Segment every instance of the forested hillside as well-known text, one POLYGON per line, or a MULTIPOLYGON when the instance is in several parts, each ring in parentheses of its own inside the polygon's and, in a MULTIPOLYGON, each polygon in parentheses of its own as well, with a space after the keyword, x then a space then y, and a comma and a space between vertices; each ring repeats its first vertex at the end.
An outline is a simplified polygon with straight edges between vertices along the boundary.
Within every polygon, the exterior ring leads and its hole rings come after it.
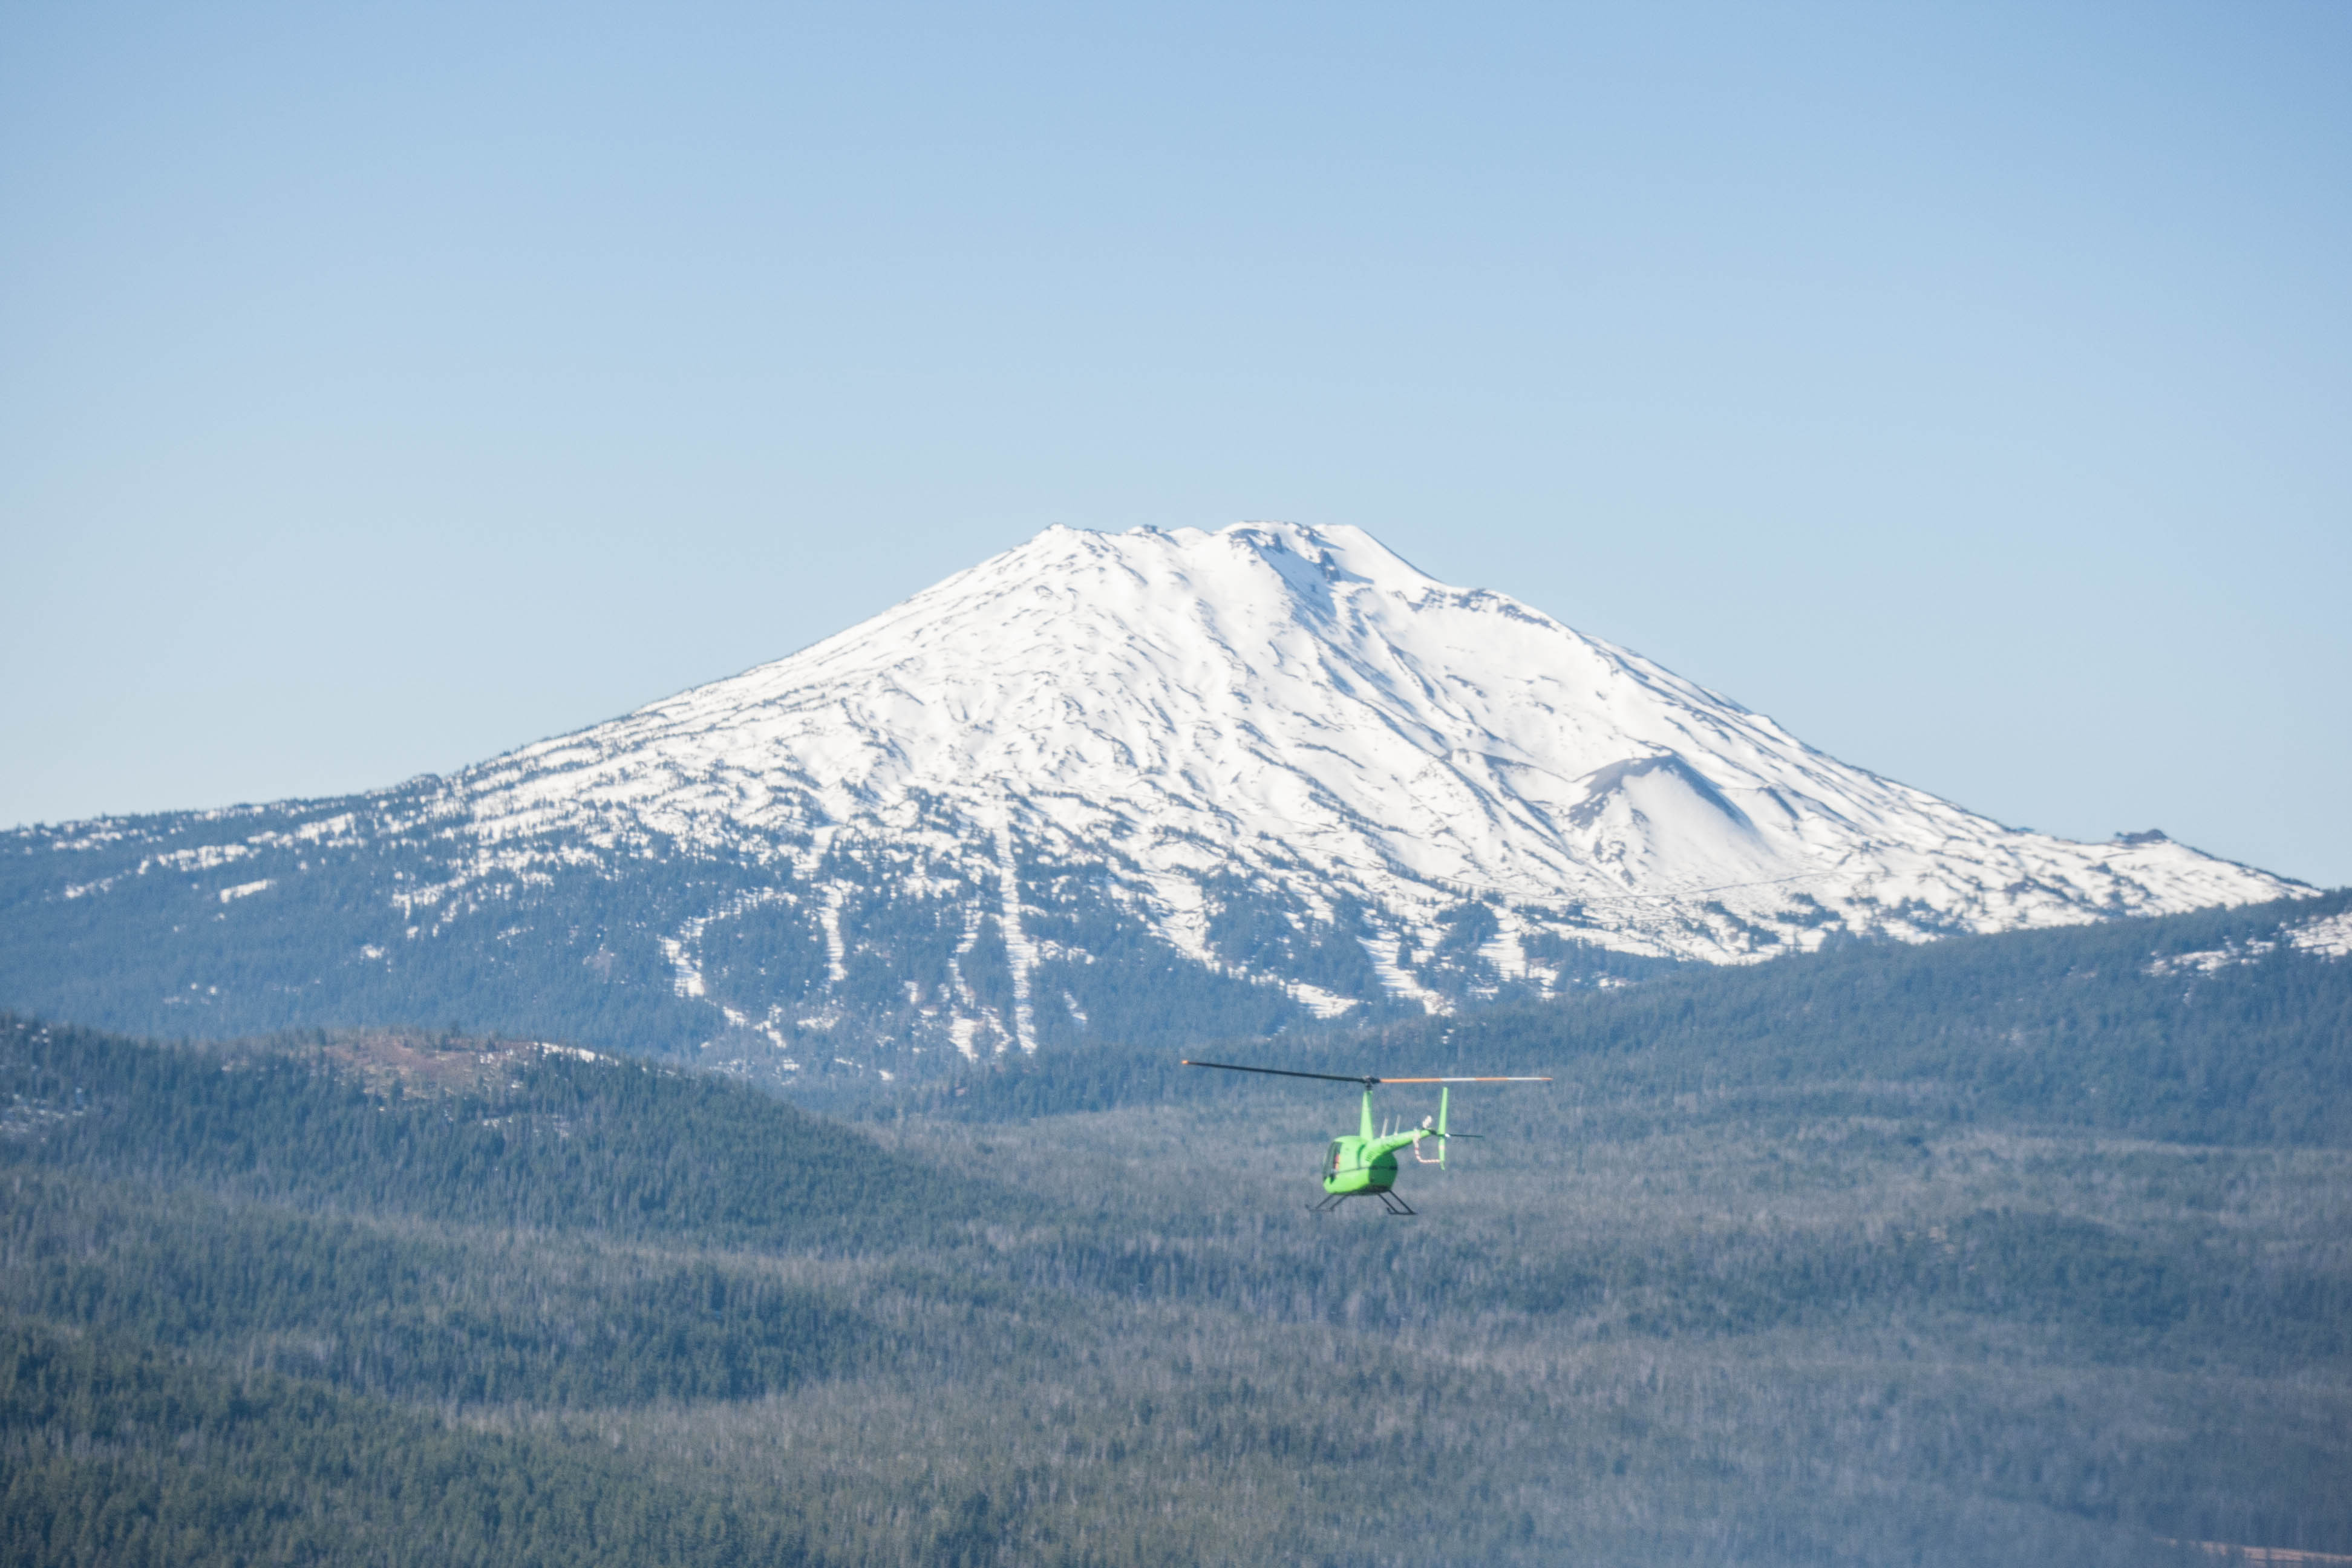
MULTIPOLYGON (((2175 1540, 2352 1552, 2351 963, 2275 942, 2277 916, 2248 912, 1826 955, 1360 1034, 1235 1042, 1198 1052, 1375 1072, 1459 1067, 1551 1073, 1552 1086, 1459 1092, 1451 1169, 1406 1167, 1416 1218, 1307 1214, 1322 1139, 1355 1117, 1352 1089, 1176 1068, 1168 1052, 1043 1053, 1019 1069, 862 1100, 845 1126, 720 1076, 493 1039, 376 1031, 191 1047, 141 1043, 19 1018, 0 1026, 0 1556, 17 1563, 1346 1563, 2210 1562, 2175 1540)), ((1417 1120, 1434 1101, 1384 1089, 1382 1112, 1417 1120)))
MULTIPOLYGON (((2352 897, 2340 891, 2314 900, 1913 945, 1860 944, 1750 967, 1679 966, 1630 984, 1368 1029, 1285 1035, 1274 1047, 1281 1064, 1344 1072, 1527 1071, 1561 1073, 1585 1111, 1635 1127, 1678 1100, 1748 1123, 1829 1111, 2108 1130, 2193 1142, 2352 1145, 2352 967, 2278 941, 2283 920, 2294 931, 2342 918, 2352 897)), ((1168 1050, 1105 1047, 1056 1051, 915 1094, 919 1102, 967 1121, 1235 1095, 1236 1085, 1182 1070, 1168 1050)), ((1247 1040, 1190 1054, 1265 1050, 1247 1040)))

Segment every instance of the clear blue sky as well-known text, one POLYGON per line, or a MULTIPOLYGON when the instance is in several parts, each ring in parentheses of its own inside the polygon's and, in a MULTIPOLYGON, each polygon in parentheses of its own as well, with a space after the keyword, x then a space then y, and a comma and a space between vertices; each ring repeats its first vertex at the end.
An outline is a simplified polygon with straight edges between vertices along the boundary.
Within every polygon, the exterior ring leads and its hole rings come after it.
POLYGON ((1054 521, 1109 529, 1274 518, 1362 525, 1440 577, 1502 589, 1769 713, 1832 752, 2011 822, 2088 838, 2155 825, 2206 848, 2328 885, 2352 882, 2352 14, 2345 4, 1228 5, 1160 6, 11 5, 0 10, 0 518, 9 589, 0 627, 0 823, 339 792, 457 766, 791 651, 1054 521))

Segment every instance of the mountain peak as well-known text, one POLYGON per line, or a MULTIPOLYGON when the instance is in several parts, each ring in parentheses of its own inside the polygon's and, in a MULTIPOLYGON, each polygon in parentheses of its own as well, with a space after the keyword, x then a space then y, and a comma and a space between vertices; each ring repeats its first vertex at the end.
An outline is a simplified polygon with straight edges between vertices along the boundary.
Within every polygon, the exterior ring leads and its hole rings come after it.
POLYGON ((1070 853, 1109 855, 1161 933, 1196 959, 1207 959, 1200 879, 1279 876, 1286 896, 1318 920, 1341 903, 1373 910, 1381 943, 1435 942, 1439 914, 1470 898, 1575 914, 1572 928, 1527 916, 1564 939, 1664 955, 1737 959, 1818 942, 1832 908, 1849 929, 1900 937, 2273 897, 2287 884, 2168 844, 2091 847, 2008 828, 1823 755, 1730 700, 1496 593, 1444 585, 1357 529, 1258 521, 1221 528, 1102 533, 1057 526, 800 654, 493 763, 463 781, 473 816, 489 832, 520 813, 591 817, 623 810, 687 838, 723 823, 792 834, 882 819, 915 797, 1070 853))
MULTIPOLYGON (((1734 701, 1496 593, 1439 583, 1357 529, 1256 521, 1218 529, 1097 532, 1055 526, 800 653, 335 816, 335 834, 394 836, 423 858, 366 896, 400 913, 400 937, 354 941, 369 965, 478 940, 493 969, 532 942, 585 947, 567 963, 609 976, 634 942, 655 942, 678 999, 714 1030, 794 1052, 979 1050, 1095 1030, 1165 1031, 1179 994, 1205 1033, 1270 1027, 1293 1014, 1453 1006, 1505 994, 1547 993, 1647 961, 1748 962, 1848 939, 1909 940, 2265 900, 2305 889, 2149 834, 2092 846, 2008 827, 1818 752, 1734 701)), ((289 816, 230 847, 152 847, 200 868, 238 862, 205 921, 259 919, 310 867, 261 862, 330 828, 289 816)))

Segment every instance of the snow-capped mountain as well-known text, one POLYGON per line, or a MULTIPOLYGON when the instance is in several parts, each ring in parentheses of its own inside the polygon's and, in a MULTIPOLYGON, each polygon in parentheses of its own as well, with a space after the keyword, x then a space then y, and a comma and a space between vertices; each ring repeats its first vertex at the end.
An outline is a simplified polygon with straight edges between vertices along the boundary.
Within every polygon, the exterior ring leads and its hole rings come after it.
POLYGON ((867 1066, 1115 1029, 1273 1026, 1287 1015, 1451 1007, 1505 993, 1549 990, 1656 960, 1747 962, 1849 937, 1906 940, 2279 899, 2300 886, 2148 835, 2092 846, 2007 827, 1822 754, 1740 705, 1498 594, 1441 584, 1354 529, 1248 525, 1110 535, 1056 527, 796 655, 466 771, 348 802, 228 814, 44 829, 25 850, 125 865, 58 884, 53 900, 79 900, 166 869, 192 873, 215 926, 249 919, 314 875, 387 917, 352 922, 347 952, 273 982, 284 994, 352 993, 337 972, 441 971, 450 952, 530 990, 611 984, 616 963, 718 1041, 867 1066))

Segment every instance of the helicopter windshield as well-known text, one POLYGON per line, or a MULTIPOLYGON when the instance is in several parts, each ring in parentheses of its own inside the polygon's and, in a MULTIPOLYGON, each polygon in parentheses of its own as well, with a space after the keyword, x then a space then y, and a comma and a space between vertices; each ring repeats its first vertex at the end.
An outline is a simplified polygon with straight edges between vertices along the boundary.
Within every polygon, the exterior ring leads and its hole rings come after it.
POLYGON ((1324 1174, 1328 1175, 1337 1172, 1341 1159, 1342 1146, 1341 1142, 1334 1141, 1329 1145, 1324 1168, 1324 1174))

